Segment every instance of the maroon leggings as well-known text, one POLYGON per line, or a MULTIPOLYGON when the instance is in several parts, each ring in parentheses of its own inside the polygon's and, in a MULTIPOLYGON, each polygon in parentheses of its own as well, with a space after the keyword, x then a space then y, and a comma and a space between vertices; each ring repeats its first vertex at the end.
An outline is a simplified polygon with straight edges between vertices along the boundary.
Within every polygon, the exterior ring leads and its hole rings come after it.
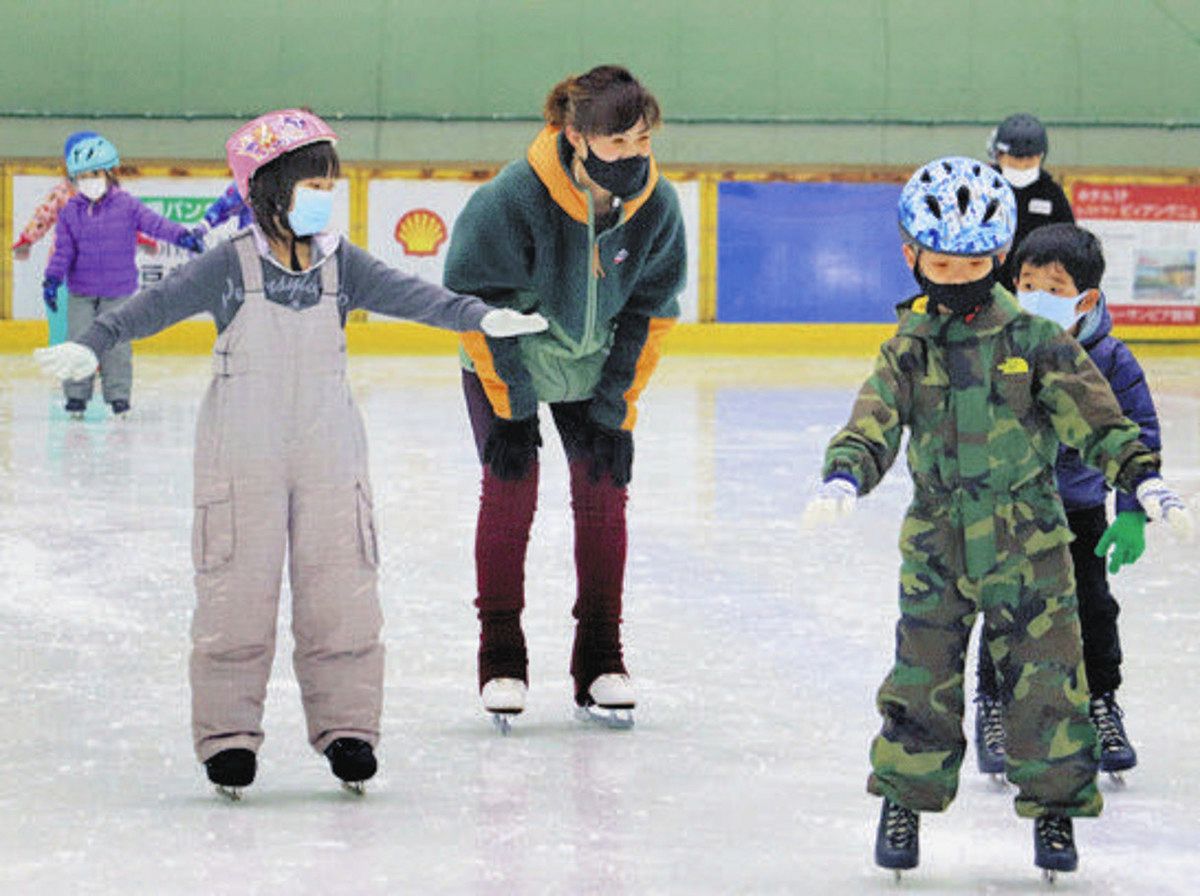
MULTIPOLYGON (((602 673, 625 673, 620 636, 623 580, 627 545, 625 510, 628 489, 616 486, 607 472, 594 483, 589 474, 591 459, 586 438, 588 401, 550 404, 551 411, 568 460, 574 528, 577 593, 573 610, 576 626, 570 672, 575 682, 576 700, 583 703, 588 686, 602 673)), ((480 688, 491 678, 510 677, 528 681, 526 644, 519 617, 524 607, 524 563, 537 500, 539 466, 536 460, 522 480, 508 482, 495 476, 485 464, 483 468, 481 501, 476 530, 475 553, 478 595, 475 602, 481 627, 478 661, 480 688)), ((495 416, 479 379, 473 372, 463 371, 463 388, 479 458, 495 416)))

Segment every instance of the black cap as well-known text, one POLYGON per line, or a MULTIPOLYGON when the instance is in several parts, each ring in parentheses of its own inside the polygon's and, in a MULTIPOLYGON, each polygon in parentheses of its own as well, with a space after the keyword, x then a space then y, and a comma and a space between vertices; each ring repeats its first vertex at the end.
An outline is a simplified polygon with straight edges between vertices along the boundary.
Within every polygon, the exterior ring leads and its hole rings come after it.
POLYGON ((1025 112, 1008 116, 993 132, 988 143, 988 154, 994 161, 1000 153, 1018 157, 1026 157, 1044 155, 1048 152, 1048 138, 1046 130, 1038 118, 1025 112))

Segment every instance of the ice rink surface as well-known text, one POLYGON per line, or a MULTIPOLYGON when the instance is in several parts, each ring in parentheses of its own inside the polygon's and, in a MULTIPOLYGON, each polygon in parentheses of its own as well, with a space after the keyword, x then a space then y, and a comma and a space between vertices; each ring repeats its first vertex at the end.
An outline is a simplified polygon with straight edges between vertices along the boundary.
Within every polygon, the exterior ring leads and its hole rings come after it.
MULTIPOLYGON (((192 435, 208 358, 137 356, 131 419, 115 422, 97 398, 82 423, 66 419, 59 390, 24 357, 0 354, 0 770, 0 892, 7 894, 609 894, 898 893, 870 858, 879 802, 865 793, 867 746, 878 726, 873 693, 890 665, 896 608, 897 530, 911 488, 902 461, 842 528, 812 536, 798 531, 799 512, 813 489, 824 443, 845 418, 868 361, 666 359, 643 398, 630 510, 625 653, 641 695, 633 731, 607 732, 572 720, 568 668, 574 583, 565 463, 547 419, 540 504, 528 562, 529 708, 505 739, 477 707, 472 547, 478 476, 453 358, 351 358, 352 379, 367 425, 383 561, 381 580, 388 662, 380 773, 364 799, 343 793, 306 743, 292 666, 286 592, 258 780, 238 805, 214 797, 191 751, 186 665, 192 596, 190 557, 192 435)), ((1182 548, 1153 526, 1143 560, 1114 578, 1126 658, 1121 699, 1141 763, 1122 790, 1105 781, 1106 813, 1076 826, 1081 871, 1059 878, 1057 892, 1191 894, 1200 886, 1200 547, 1182 548)), ((923 817, 921 868, 906 876, 899 893, 1046 893, 1032 862, 1032 825, 1012 812, 1012 795, 976 774, 970 754, 957 802, 944 814, 923 817)), ((1168 475, 1197 512, 1200 493, 1200 361, 1193 359, 1146 360, 1163 423, 1168 475)))

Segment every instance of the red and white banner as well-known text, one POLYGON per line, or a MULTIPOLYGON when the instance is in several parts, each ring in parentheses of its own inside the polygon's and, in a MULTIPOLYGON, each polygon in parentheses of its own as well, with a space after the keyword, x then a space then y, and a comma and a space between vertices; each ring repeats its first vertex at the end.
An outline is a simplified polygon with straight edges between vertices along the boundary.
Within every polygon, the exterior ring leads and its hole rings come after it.
POLYGON ((1197 293, 1197 260, 1200 255, 1200 185, 1143 182, 1127 183, 1097 179, 1073 181, 1072 206, 1079 224, 1095 233, 1104 245, 1106 267, 1102 285, 1115 323, 1136 325, 1200 325, 1200 304, 1197 293))

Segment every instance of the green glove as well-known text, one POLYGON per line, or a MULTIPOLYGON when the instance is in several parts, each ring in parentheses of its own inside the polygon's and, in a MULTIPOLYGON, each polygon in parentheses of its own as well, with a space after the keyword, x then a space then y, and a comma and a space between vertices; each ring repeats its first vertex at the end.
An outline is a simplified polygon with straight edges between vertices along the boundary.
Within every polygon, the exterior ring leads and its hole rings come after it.
POLYGON ((1140 511, 1122 511, 1117 514, 1116 518, 1102 535, 1094 551, 1096 556, 1103 557, 1108 553, 1109 547, 1113 548, 1110 559, 1109 572, 1116 573, 1124 565, 1131 565, 1137 561, 1145 550, 1144 530, 1146 522, 1145 514, 1140 511))

